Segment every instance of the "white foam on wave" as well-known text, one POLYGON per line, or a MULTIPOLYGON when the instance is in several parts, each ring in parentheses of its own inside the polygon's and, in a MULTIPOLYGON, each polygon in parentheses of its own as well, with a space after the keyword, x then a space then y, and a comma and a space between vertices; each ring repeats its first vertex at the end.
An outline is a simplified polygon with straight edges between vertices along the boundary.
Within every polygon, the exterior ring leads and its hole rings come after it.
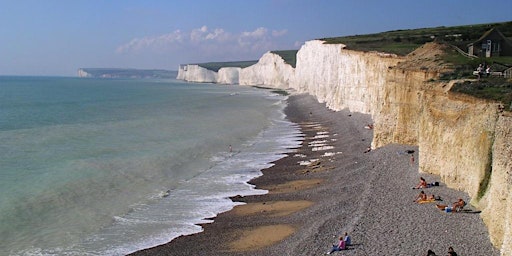
POLYGON ((314 139, 319 139, 331 137, 328 135, 317 135, 312 138, 314 139))
POLYGON ((341 154, 342 154, 342 152, 326 152, 321 156, 328 157, 336 155, 341 154))
POLYGON ((317 141, 312 141, 308 143, 311 147, 311 145, 323 144, 327 143, 327 140, 315 140, 317 141))
POLYGON ((313 146, 312 151, 322 151, 329 150, 334 148, 334 146, 323 146, 319 147, 314 147, 313 146))
POLYGON ((320 159, 309 159, 311 160, 303 161, 299 161, 298 164, 302 166, 308 166, 315 162, 316 162, 320 159))
MULTIPOLYGON (((240 118, 235 116, 222 122, 212 122, 207 118, 196 118, 195 121, 201 122, 189 129, 177 129, 176 131, 186 131, 186 135, 192 134, 196 137, 205 136, 205 144, 201 139, 190 144, 188 140, 182 142, 183 152, 178 153, 170 147, 179 143, 175 140, 165 139, 156 132, 147 132, 146 137, 131 137, 132 131, 162 129, 167 133, 171 126, 183 123, 165 119, 165 123, 158 123, 159 116, 149 119, 144 116, 139 121, 122 121, 106 125, 99 123, 105 130, 119 136, 126 135, 127 145, 120 148, 132 149, 117 157, 111 157, 105 162, 93 162, 82 160, 73 162, 73 166, 78 166, 84 169, 91 169, 91 165, 99 170, 113 167, 113 186, 125 181, 129 185, 111 190, 113 194, 131 196, 136 201, 116 212, 108 212, 100 217, 107 216, 106 224, 97 227, 88 226, 91 234, 64 245, 60 248, 45 249, 29 248, 36 255, 125 255, 134 251, 166 243, 178 236, 201 232, 202 228, 197 224, 208 223, 218 214, 229 210, 242 203, 231 201, 229 197, 239 195, 243 196, 269 193, 267 190, 257 189, 247 181, 262 175, 261 170, 273 166, 272 162, 281 158, 301 145, 304 136, 300 131, 299 126, 284 119, 283 113, 272 108, 272 117, 259 122, 264 130, 255 138, 256 132, 250 137, 244 137, 247 142, 242 145, 233 145, 233 152, 229 152, 228 146, 232 143, 231 130, 221 130, 229 136, 218 136, 219 142, 208 148, 210 144, 211 130, 216 130, 216 124, 221 123, 223 127, 236 127, 245 131, 241 126, 230 125, 231 120, 240 118), (179 172, 179 177, 172 176, 174 171, 179 172), (217 148, 222 148, 220 153, 211 153, 218 152, 217 148), (122 127, 126 128, 123 132, 119 132, 122 127), (132 145, 139 145, 142 150, 132 145), (160 146, 160 141, 166 141, 160 146), (196 143, 200 147, 193 147, 196 143), (136 139, 141 141, 134 143, 136 139)), ((104 154, 112 154, 112 147, 105 138, 113 136, 105 136, 96 140, 106 144, 104 154)), ((97 132, 95 126, 84 131, 82 127, 80 134, 91 134, 97 132)), ((248 92, 243 91, 235 97, 226 96, 231 100, 241 98, 248 92)), ((270 105, 284 108, 285 104, 281 101, 270 105)), ((83 199, 84 193, 67 193, 83 199)), ((102 208, 110 209, 116 206, 118 201, 102 208)), ((84 186, 86 191, 96 191, 89 186, 84 186)), ((272 95, 273 101, 282 96, 272 95)), ((87 211, 80 211, 80 215, 85 215, 87 211)), ((102 192, 101 197, 110 198, 102 192)), ((191 101, 203 104, 203 101, 191 101)), ((249 122, 247 129, 253 126, 249 122)), ((98 143, 89 143, 97 147, 98 143)), ((209 89, 201 87, 201 91, 209 89)), ((175 115, 180 118, 185 115, 175 115)))

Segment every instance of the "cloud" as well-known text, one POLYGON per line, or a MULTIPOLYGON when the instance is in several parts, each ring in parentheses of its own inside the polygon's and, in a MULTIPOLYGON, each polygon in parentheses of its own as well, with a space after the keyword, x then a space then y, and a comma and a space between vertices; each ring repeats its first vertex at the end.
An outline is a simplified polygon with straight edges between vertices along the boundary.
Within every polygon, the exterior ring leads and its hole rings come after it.
POLYGON ((178 54, 182 55, 186 53, 197 56, 213 57, 220 56, 248 56, 252 54, 260 54, 267 51, 276 49, 278 45, 278 38, 286 34, 287 30, 274 31, 270 32, 267 28, 259 27, 252 31, 246 31, 238 33, 231 33, 221 28, 210 29, 206 25, 187 32, 179 30, 166 34, 132 39, 128 42, 117 47, 116 52, 123 55, 135 53, 151 54, 154 53, 178 54))
POLYGON ((159 47, 164 46, 170 44, 180 44, 184 41, 183 38, 183 34, 179 29, 171 33, 153 37, 134 38, 129 42, 125 44, 118 47, 116 51, 117 53, 121 53, 133 51, 137 51, 143 49, 155 47, 159 47))
POLYGON ((273 30, 272 33, 273 36, 278 37, 282 36, 286 34, 287 34, 287 30, 283 30, 277 31, 278 30, 273 30))

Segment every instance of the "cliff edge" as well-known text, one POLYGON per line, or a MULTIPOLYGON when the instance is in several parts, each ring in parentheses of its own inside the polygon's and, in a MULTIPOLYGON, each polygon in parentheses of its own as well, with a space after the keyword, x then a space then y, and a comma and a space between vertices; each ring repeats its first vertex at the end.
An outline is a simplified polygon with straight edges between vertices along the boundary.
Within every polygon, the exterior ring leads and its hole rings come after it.
MULTIPOLYGON (((449 91, 456 81, 444 81, 439 79, 441 74, 451 72, 454 68, 441 60, 447 45, 428 43, 404 57, 378 52, 364 52, 349 50, 342 44, 325 44, 320 40, 313 40, 305 43, 297 53, 297 61, 295 69, 287 64, 276 54, 266 53, 257 64, 230 72, 227 79, 223 74, 223 80, 242 85, 262 85, 311 94, 332 110, 348 109, 353 112, 371 114, 374 121, 374 136, 371 147, 376 148, 392 143, 415 145, 419 147, 419 171, 440 175, 444 183, 453 188, 467 192, 472 198, 471 204, 482 211, 481 216, 488 227, 492 242, 500 251, 502 255, 512 255, 512 164, 510 160, 512 155, 512 116, 502 113, 498 103, 449 91)), ((197 66, 180 66, 178 80, 218 82, 218 73, 197 66)))

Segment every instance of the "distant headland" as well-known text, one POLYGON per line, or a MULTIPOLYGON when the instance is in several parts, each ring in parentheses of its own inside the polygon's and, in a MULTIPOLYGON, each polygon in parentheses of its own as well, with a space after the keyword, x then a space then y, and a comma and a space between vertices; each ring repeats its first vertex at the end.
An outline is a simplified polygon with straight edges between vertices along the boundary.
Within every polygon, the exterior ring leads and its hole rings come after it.
POLYGON ((162 78, 166 79, 171 78, 175 78, 177 74, 177 71, 164 70, 160 69, 135 69, 113 68, 80 68, 77 72, 78 77, 97 78, 162 78))

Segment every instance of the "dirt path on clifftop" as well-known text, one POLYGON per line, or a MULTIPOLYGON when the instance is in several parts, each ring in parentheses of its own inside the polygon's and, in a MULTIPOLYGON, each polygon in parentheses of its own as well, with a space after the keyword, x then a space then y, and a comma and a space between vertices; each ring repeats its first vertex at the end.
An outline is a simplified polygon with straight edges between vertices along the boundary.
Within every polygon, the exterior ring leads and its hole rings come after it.
POLYGON ((408 70, 413 70, 434 72, 443 73, 452 71, 454 68, 452 64, 446 62, 443 58, 448 52, 455 51, 450 45, 431 42, 433 43, 427 43, 410 53, 406 57, 406 61, 400 62, 397 66, 397 68, 408 70))

